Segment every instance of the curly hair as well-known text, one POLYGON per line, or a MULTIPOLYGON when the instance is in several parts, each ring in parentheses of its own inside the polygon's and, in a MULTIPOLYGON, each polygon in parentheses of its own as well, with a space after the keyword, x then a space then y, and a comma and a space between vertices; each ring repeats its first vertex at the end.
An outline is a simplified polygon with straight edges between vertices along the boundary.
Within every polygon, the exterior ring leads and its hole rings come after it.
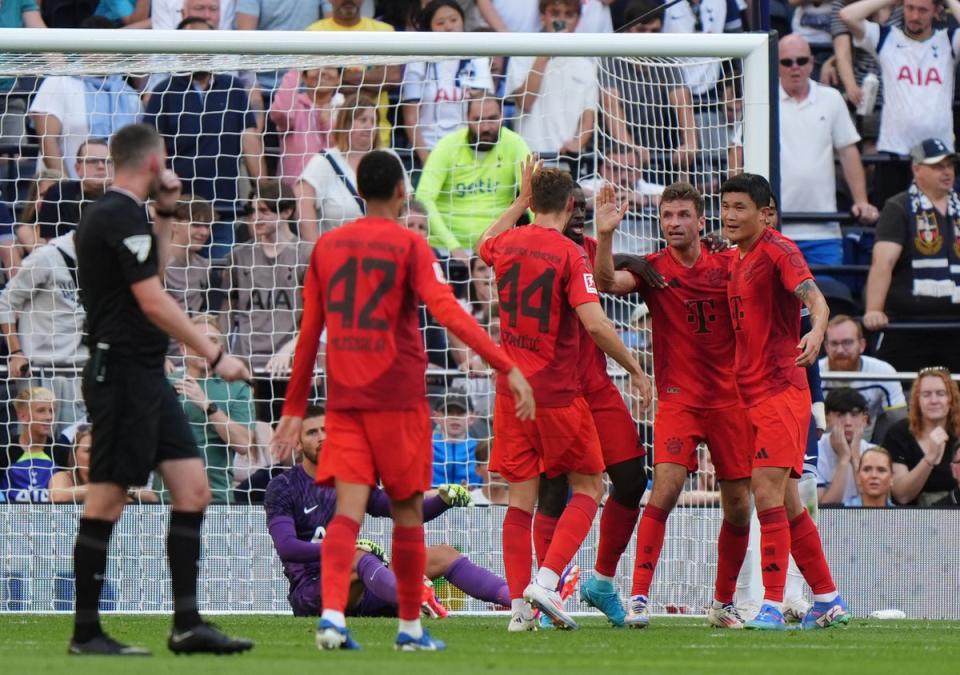
POLYGON ((927 377, 937 377, 943 382, 950 397, 949 411, 947 418, 946 431, 955 438, 960 436, 960 389, 957 384, 951 377, 950 371, 943 367, 935 367, 921 369, 911 390, 908 416, 910 433, 916 437, 922 433, 923 423, 922 413, 920 407, 920 382, 927 377))

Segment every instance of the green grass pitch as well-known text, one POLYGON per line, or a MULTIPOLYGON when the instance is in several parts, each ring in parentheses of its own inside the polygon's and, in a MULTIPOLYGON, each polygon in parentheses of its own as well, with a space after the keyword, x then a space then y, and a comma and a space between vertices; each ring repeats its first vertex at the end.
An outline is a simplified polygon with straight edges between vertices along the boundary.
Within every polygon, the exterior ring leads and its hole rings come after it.
POLYGON ((448 641, 448 651, 441 653, 396 653, 392 647, 396 622, 385 619, 350 620, 354 636, 364 646, 361 652, 319 653, 314 645, 314 620, 280 616, 217 616, 213 620, 227 631, 256 640, 256 648, 247 654, 227 657, 201 656, 175 657, 164 648, 169 619, 161 616, 131 615, 105 617, 104 624, 117 639, 151 648, 155 655, 149 660, 66 656, 66 644, 71 624, 68 615, 0 615, 0 662, 4 673, 87 675, 171 673, 247 675, 329 673, 386 675, 404 673, 457 675, 507 673, 613 673, 658 673, 807 674, 836 673, 840 675, 894 673, 957 674, 960 661, 960 622, 855 620, 849 627, 810 632, 764 633, 711 630, 700 619, 656 619, 647 630, 613 629, 599 619, 587 618, 577 632, 542 631, 535 633, 507 634, 505 617, 456 617, 426 623, 435 636, 448 641))

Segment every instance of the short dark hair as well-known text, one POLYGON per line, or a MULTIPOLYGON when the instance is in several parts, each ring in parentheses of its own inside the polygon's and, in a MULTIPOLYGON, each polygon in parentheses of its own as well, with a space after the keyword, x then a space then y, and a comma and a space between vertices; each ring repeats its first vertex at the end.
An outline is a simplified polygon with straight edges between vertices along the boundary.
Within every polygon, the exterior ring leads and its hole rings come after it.
POLYGON ((309 404, 306 408, 305 412, 303 416, 303 420, 305 420, 323 416, 325 416, 326 412, 324 406, 320 404, 309 404))
POLYGON ((379 150, 375 150, 364 155, 357 168, 357 189, 361 197, 367 200, 386 201, 392 197, 398 184, 402 184, 405 179, 404 169, 398 158, 390 152, 379 150))
POLYGON ((692 184, 685 182, 677 182, 669 185, 665 188, 660 198, 660 205, 666 202, 685 201, 689 201, 693 203, 698 217, 704 215, 704 200, 703 196, 692 184))
POLYGON ((580 0, 540 0, 538 7, 540 14, 545 14, 548 8, 555 5, 563 5, 571 9, 575 9, 578 15, 582 14, 582 9, 580 0))
POLYGON ((641 23, 651 23, 658 19, 663 21, 664 11, 663 5, 660 0, 632 0, 625 10, 623 15, 625 24, 631 24, 638 21, 641 17, 645 17, 641 23))
POLYGON ((190 16, 181 20, 176 27, 176 30, 182 30, 194 24, 205 24, 209 30, 215 30, 214 26, 209 22, 203 18, 198 16, 190 16))
POLYGON ((215 211, 212 203, 206 199, 188 194, 182 194, 174 209, 174 218, 179 221, 193 224, 195 223, 212 224, 215 218, 215 211))
POLYGON ((564 210, 576 184, 568 172, 560 169, 552 168, 541 169, 531 178, 531 208, 535 213, 540 214, 558 213, 564 210))
POLYGON ((453 9, 459 13, 461 19, 465 21, 465 15, 463 9, 456 0, 431 0, 421 11, 418 17, 418 30, 422 32, 432 32, 431 24, 434 17, 438 10, 445 7, 453 9))
POLYGON ((110 141, 110 155, 115 169, 120 170, 141 165, 140 164, 148 153, 163 146, 163 139, 155 128, 145 124, 140 123, 125 125, 113 135, 110 141))
POLYGON ((825 398, 824 405, 827 413, 844 413, 856 411, 862 412, 866 412, 867 408, 867 403, 863 395, 854 389, 846 387, 831 390, 825 398))
POLYGON ((728 179, 721 186, 721 197, 728 193, 742 193, 747 194, 758 209, 769 208, 773 197, 771 187, 767 179, 758 174, 742 173, 738 175, 728 179))
POLYGON ((275 213, 279 214, 288 210, 293 211, 296 206, 296 197, 291 187, 286 183, 271 177, 261 177, 256 182, 254 188, 254 198, 264 202, 275 213))
POLYGON ((89 137, 81 143, 76 152, 76 157, 79 158, 86 155, 87 147, 91 145, 101 145, 109 149, 109 139, 101 137, 89 137))

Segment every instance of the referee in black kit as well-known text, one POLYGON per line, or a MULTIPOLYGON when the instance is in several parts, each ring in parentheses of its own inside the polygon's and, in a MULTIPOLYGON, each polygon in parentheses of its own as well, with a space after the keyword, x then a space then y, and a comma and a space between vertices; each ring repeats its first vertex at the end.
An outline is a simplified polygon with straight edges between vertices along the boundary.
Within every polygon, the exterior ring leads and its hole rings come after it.
POLYGON ((172 508, 166 545, 173 590, 174 620, 167 646, 176 653, 232 653, 251 649, 253 642, 228 637, 199 617, 196 596, 203 516, 210 497, 204 465, 177 396, 163 372, 170 335, 206 357, 215 373, 228 381, 250 379, 243 362, 226 354, 195 327, 163 288, 161 281, 171 239, 170 228, 181 187, 177 176, 166 168, 165 146, 155 128, 135 123, 118 130, 109 144, 116 177, 111 188, 84 211, 76 235, 79 285, 86 314, 90 357, 83 374, 83 394, 93 427, 88 489, 74 551, 76 605, 74 633, 69 646, 69 654, 149 656, 149 651, 117 642, 102 630, 97 609, 106 568, 109 539, 126 503, 128 487, 145 485, 152 470, 157 469, 171 495, 172 508), (152 198, 156 218, 151 229, 145 200, 152 198))

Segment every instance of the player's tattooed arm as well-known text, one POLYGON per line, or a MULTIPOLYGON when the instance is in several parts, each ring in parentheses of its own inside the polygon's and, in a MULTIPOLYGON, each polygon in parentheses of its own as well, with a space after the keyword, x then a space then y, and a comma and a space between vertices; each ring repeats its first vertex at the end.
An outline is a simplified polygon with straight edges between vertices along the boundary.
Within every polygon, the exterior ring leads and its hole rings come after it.
POLYGON ((509 208, 492 224, 482 234, 477 245, 512 228, 530 207, 532 192, 531 182, 534 174, 542 168, 543 163, 536 154, 531 154, 525 159, 521 168, 521 177, 518 195, 509 208))
POLYGON ((796 360, 796 365, 800 367, 806 367, 814 363, 819 355, 829 317, 829 308, 826 300, 813 279, 806 279, 794 289, 794 293, 804 304, 810 312, 811 330, 803 336, 797 348, 800 352, 796 360))

